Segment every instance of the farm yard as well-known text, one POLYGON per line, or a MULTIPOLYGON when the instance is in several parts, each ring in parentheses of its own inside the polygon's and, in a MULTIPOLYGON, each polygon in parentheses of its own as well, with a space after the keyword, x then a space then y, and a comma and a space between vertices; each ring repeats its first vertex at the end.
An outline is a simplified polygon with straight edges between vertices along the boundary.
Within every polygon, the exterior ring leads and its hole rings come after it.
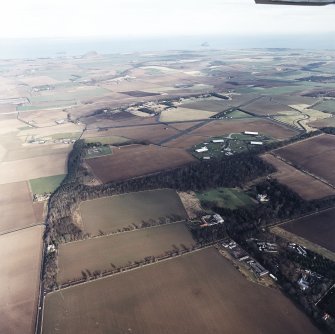
POLYGON ((44 226, 37 226, 25 229, 0 236, 0 253, 2 257, 1 263, 2 267, 0 278, 0 298, 1 302, 0 309, 1 318, 0 325, 0 333, 24 333, 31 334, 35 333, 35 321, 37 309, 39 293, 39 287, 42 246, 42 239, 44 230, 44 226))
POLYGON ((278 171, 271 176, 280 182, 290 188, 294 191, 305 200, 312 200, 330 196, 335 194, 335 189, 308 174, 304 173, 290 165, 270 154, 261 155, 262 159, 274 166, 278 171))
POLYGON ((287 231, 297 235, 311 242, 321 246, 335 253, 335 209, 331 209, 323 211, 317 214, 310 215, 290 222, 280 227, 282 227, 287 231))
POLYGON ((89 165, 96 177, 104 183, 132 178, 184 165, 196 160, 189 153, 179 149, 162 147, 153 145, 131 145, 127 146, 124 146, 114 149, 112 155, 89 159, 86 163, 89 165))
POLYGON ((275 154, 292 163, 300 169, 307 170, 315 175, 324 179, 335 186, 335 169, 330 167, 335 165, 335 136, 331 135, 323 134, 298 142, 294 143, 274 151, 275 154))
POLYGON ((218 333, 270 333, 279 334, 288 332, 294 334, 311 333, 319 333, 306 316, 278 290, 264 287, 246 280, 234 267, 213 248, 209 248, 139 269, 51 293, 46 296, 43 327, 43 333, 93 333, 97 331, 118 333, 131 332, 151 334, 162 333, 218 333))
POLYGON ((89 159, 112 154, 112 150, 110 146, 106 145, 94 145, 93 147, 87 148, 86 152, 85 153, 85 159, 89 159))
POLYGON ((18 182, 16 183, 4 184, 0 185, 0 209, 1 213, 0 234, 29 226, 36 225, 36 219, 33 208, 32 201, 32 197, 27 182, 18 182))
POLYGON ((72 279, 80 278, 83 276, 82 272, 87 272, 102 271, 122 267, 135 262, 143 260, 147 257, 165 255, 165 252, 185 247, 189 248, 195 243, 185 224, 180 222, 131 231, 113 235, 106 236, 68 243, 60 245, 58 261, 59 270, 57 278, 59 282, 66 282, 72 279))
POLYGON ((152 221, 156 221, 164 217, 178 217, 178 219, 186 219, 187 215, 179 197, 175 191, 170 189, 161 189, 159 190, 154 190, 137 192, 119 195, 81 202, 79 208, 79 213, 82 221, 81 226, 84 232, 94 235, 98 235, 102 232, 107 234, 125 228, 139 226, 144 222, 152 221))

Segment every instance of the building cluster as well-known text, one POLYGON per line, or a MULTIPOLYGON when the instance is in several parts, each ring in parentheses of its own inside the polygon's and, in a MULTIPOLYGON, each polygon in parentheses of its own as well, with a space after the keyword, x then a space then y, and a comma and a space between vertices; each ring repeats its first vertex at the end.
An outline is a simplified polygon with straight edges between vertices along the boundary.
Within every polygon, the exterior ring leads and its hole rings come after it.
POLYGON ((201 221, 203 223, 199 226, 203 227, 206 227, 215 225, 222 224, 224 223, 224 219, 218 214, 214 214, 212 215, 206 215, 201 218, 201 221))
POLYGON ((305 248, 302 246, 298 245, 295 243, 290 243, 289 242, 288 247, 291 249, 295 251, 299 254, 305 257, 306 255, 307 257, 307 252, 305 248))
POLYGON ((33 202, 40 202, 47 201, 51 195, 51 193, 45 193, 43 194, 33 194, 33 202))
POLYGON ((297 282, 298 285, 301 290, 304 291, 311 287, 311 286, 315 284, 321 279, 322 279, 322 276, 316 273, 309 270, 304 270, 301 275, 301 276, 297 282))
POLYGON ((259 194, 257 195, 257 199, 260 203, 264 203, 269 202, 269 198, 268 198, 267 194, 259 194))
POLYGON ((266 242, 262 241, 256 241, 256 244, 259 250, 259 251, 269 253, 278 253, 278 248, 277 244, 273 243, 266 242))
POLYGON ((251 272, 257 277, 260 278, 265 276, 269 274, 269 271, 267 270, 260 264, 257 261, 250 257, 248 253, 242 248, 233 240, 229 238, 228 238, 223 241, 221 245, 227 250, 229 254, 237 260, 246 264, 251 272))
POLYGON ((200 153, 208 152, 208 150, 207 146, 204 146, 200 148, 195 150, 195 152, 200 153))

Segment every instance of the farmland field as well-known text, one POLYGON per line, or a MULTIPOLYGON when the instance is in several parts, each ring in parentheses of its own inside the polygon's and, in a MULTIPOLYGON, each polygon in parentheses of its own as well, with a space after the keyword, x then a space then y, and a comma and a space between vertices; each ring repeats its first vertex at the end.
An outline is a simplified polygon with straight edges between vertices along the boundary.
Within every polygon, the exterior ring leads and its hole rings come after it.
POLYGON ((160 218, 175 215, 183 219, 187 217, 185 210, 178 195, 174 190, 168 189, 163 189, 159 190, 154 190, 137 192, 96 199, 95 200, 85 201, 80 204, 79 210, 81 217, 84 231, 93 235, 98 235, 101 231, 108 233, 127 227, 133 224, 139 225, 144 221, 151 219, 156 220, 160 218))
POLYGON ((84 138, 86 143, 96 143, 98 142, 104 145, 105 144, 111 145, 120 144, 124 143, 129 142, 129 139, 123 137, 117 136, 105 136, 107 137, 102 136, 100 137, 86 137, 84 138))
POLYGON ((223 111, 229 108, 230 106, 230 102, 231 101, 218 98, 212 97, 211 98, 203 99, 196 99, 195 101, 191 101, 186 103, 182 103, 179 107, 190 109, 201 110, 213 112, 218 113, 223 111))
POLYGON ((330 183, 335 184, 335 169, 331 167, 335 165, 335 136, 323 134, 318 136, 317 136, 298 142, 292 144, 276 150, 274 152, 286 160, 290 161, 295 165, 325 179, 330 183))
POLYGON ((293 221, 281 226, 283 228, 289 232, 296 234, 301 237, 305 239, 323 247, 335 253, 335 209, 330 209, 317 214, 315 214, 302 218, 293 221))
POLYGON ((38 194, 51 193, 55 191, 61 183, 65 177, 67 175, 63 174, 61 175, 57 175, 46 177, 41 178, 33 179, 29 181, 31 189, 33 194, 38 194))
POLYGON ((315 105, 313 108, 321 111, 328 112, 335 114, 335 100, 325 100, 315 105))
POLYGON ((60 154, 50 155, 26 159, 0 163, 0 184, 10 183, 15 182, 33 179, 43 177, 62 174, 66 173, 67 165, 67 153, 62 153, 60 154), (49 162, 52 161, 52 164, 49 162))
POLYGON ((213 189, 208 191, 197 193, 197 196, 201 202, 210 202, 211 204, 222 208, 235 209, 239 207, 246 206, 254 204, 251 198, 244 192, 237 189, 231 188, 219 188, 213 189))
POLYGON ((304 173, 290 165, 270 154, 266 154, 261 156, 263 160, 264 160, 273 165, 278 171, 272 175, 281 183, 292 189, 294 191, 304 199, 309 200, 317 199, 333 195, 335 194, 335 189, 309 175, 304 173))
POLYGON ((76 333, 89 334, 97 332, 119 334, 127 332, 146 334, 162 334, 181 333, 204 334, 240 333, 251 334, 257 333, 290 334, 320 333, 304 314, 278 290, 263 287, 247 280, 224 258, 213 248, 196 252, 129 272, 51 293, 46 296, 43 327, 43 334, 61 333, 65 334, 76 333))
POLYGON ((289 107, 279 103, 274 100, 270 97, 263 97, 243 106, 242 110, 258 115, 264 116, 265 115, 277 115, 282 113, 285 112, 293 110, 289 107))
POLYGON ((206 111, 208 110, 191 109, 179 107, 175 108, 173 108, 166 110, 163 111, 160 116, 160 121, 163 122, 189 121, 207 119, 216 114, 216 112, 206 111))
POLYGON ((29 228, 0 236, 0 253, 2 258, 1 263, 2 269, 0 273, 0 298, 1 302, 0 309, 0 333, 24 333, 31 334, 35 333, 35 320, 39 291, 39 284, 41 260, 42 238, 44 227, 38 226, 29 228))
POLYGON ((276 139, 286 139, 296 135, 297 132, 287 128, 266 120, 252 119, 247 119, 243 120, 233 120, 217 121, 213 121, 191 132, 191 134, 195 135, 206 136, 220 136, 224 134, 237 133, 248 131, 255 131, 263 134, 269 137, 276 139))
POLYGON ((316 128, 329 127, 335 127, 335 117, 328 117, 330 118, 320 119, 316 120, 309 123, 307 124, 309 125, 316 128))
POLYGON ((9 231, 14 230, 33 225, 37 222, 34 213, 32 203, 32 199, 27 182, 17 182, 19 183, 4 184, 0 186, 0 209, 1 213, 0 228, 0 233, 8 232, 9 231))
POLYGON ((113 181, 122 180, 148 174, 180 166, 195 161, 195 159, 189 153, 179 149, 161 147, 153 145, 130 145, 113 149, 113 153, 112 155, 89 159, 87 163, 92 169, 94 173, 101 181, 105 183, 113 181))
POLYGON ((107 133, 113 136, 117 136, 135 140, 142 141, 147 141, 155 144, 160 142, 163 140, 175 135, 180 132, 172 127, 169 127, 163 124, 152 124, 154 125, 149 125, 133 127, 127 127, 110 129, 107 133))
POLYGON ((58 282, 65 282, 72 279, 82 277, 82 271, 90 270, 89 271, 113 269, 113 266, 117 267, 121 267, 133 262, 142 260, 146 257, 164 255, 166 251, 171 251, 176 247, 180 249, 184 246, 190 247, 195 243, 185 224, 181 222, 146 228, 118 234, 100 237, 71 243, 61 244, 59 248, 59 254, 58 263, 59 267, 58 278, 58 282))

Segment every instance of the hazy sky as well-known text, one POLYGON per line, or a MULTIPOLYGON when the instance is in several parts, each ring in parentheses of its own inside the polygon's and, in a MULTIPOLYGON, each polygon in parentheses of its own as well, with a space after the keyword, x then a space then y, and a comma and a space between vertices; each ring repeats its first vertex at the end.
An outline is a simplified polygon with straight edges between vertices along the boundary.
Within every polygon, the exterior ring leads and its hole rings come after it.
POLYGON ((3 0, 1 5, 0 16, 0 38, 63 37, 126 37, 167 35, 228 34, 288 34, 335 32, 335 5, 314 7, 255 5, 253 0, 121 0, 11 0, 7 1, 3 0))

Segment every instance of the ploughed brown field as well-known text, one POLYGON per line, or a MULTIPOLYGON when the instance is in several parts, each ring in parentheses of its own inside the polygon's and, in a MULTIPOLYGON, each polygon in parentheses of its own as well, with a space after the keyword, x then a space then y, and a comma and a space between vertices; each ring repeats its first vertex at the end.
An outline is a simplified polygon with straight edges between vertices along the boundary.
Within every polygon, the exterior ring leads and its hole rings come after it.
POLYGON ((291 162, 295 165, 312 173, 326 180, 335 186, 335 135, 322 134, 299 142, 294 143, 274 151, 277 154, 286 160, 291 162))
POLYGON ((285 112, 290 111, 294 111, 290 107, 276 101, 271 97, 263 97, 261 98, 256 100, 252 102, 241 107, 242 110, 247 111, 256 115, 275 115, 282 114, 285 112))
POLYGON ((165 252, 171 251, 176 247, 181 250, 183 246, 190 247, 195 243, 185 224, 181 222, 153 227, 101 237, 69 243, 59 245, 59 252, 58 263, 59 267, 58 282, 65 282, 75 278, 82 278, 82 271, 88 270, 91 272, 97 270, 101 271, 125 266, 136 261, 144 260, 144 257, 165 255, 165 252))
POLYGON ((197 136, 190 134, 185 134, 164 144, 165 146, 170 147, 187 149, 190 148, 195 145, 205 142, 207 139, 207 137, 203 136, 197 136))
POLYGON ((34 213, 32 199, 29 188, 27 182, 19 182, 13 183, 0 185, 0 209, 1 213, 0 226, 0 234, 36 224, 37 220, 34 213))
POLYGON ((305 314, 300 311, 295 305, 278 290, 264 287, 246 280, 234 267, 213 248, 208 248, 197 252, 117 275, 51 293, 46 296, 44 313, 43 334, 61 333, 66 334, 79 333, 83 334, 100 333, 112 333, 163 334, 180 333, 205 334, 239 333, 250 334, 261 333, 284 334, 312 334, 320 333, 312 324, 305 314))
POLYGON ((333 117, 328 117, 330 118, 321 119, 308 123, 308 125, 314 127, 318 128, 329 127, 335 127, 335 118, 333 117))
POLYGON ((179 131, 170 126, 162 124, 152 124, 154 125, 139 126, 133 127, 117 128, 111 129, 107 132, 112 135, 121 136, 131 139, 141 141, 148 141, 152 143, 156 144, 179 133, 179 131))
POLYGON ((219 136, 224 134, 237 133, 245 131, 255 131, 272 138, 277 139, 286 139, 291 137, 297 134, 297 132, 293 130, 270 121, 266 120, 249 119, 247 120, 235 120, 219 121, 215 121, 208 123, 201 127, 191 132, 191 134, 195 135, 204 136, 219 136))
POLYGON ((173 216, 178 216, 178 219, 186 219, 187 215, 183 205, 176 191, 171 189, 161 189, 157 190, 142 191, 96 199, 82 202, 79 207, 79 210, 82 222, 82 227, 85 232, 94 235, 99 235, 100 232, 109 233, 133 225, 140 226, 143 221, 147 222, 151 219, 156 220, 163 217, 173 216))
POLYGON ((42 238, 44 229, 43 225, 25 229, 0 236, 1 271, 0 276, 0 333, 23 333, 30 334, 35 333, 35 322, 39 291, 40 268, 41 264, 42 238))
POLYGON ((270 154, 265 154, 261 156, 263 160, 273 165, 278 171, 272 175, 280 182, 290 188, 303 198, 303 199, 308 200, 318 199, 323 197, 330 196, 335 194, 335 189, 309 175, 304 173, 290 165, 270 154))
POLYGON ((330 209, 317 214, 312 215, 292 221, 282 226, 281 227, 288 231, 297 235, 305 239, 321 246, 335 253, 335 209, 330 209))
POLYGON ((172 148, 168 148, 152 145, 131 145, 118 148, 113 148, 113 154, 111 155, 95 158, 87 160, 87 164, 91 167, 95 175, 104 183, 127 179, 181 166, 196 160, 191 154, 183 150, 172 148))

